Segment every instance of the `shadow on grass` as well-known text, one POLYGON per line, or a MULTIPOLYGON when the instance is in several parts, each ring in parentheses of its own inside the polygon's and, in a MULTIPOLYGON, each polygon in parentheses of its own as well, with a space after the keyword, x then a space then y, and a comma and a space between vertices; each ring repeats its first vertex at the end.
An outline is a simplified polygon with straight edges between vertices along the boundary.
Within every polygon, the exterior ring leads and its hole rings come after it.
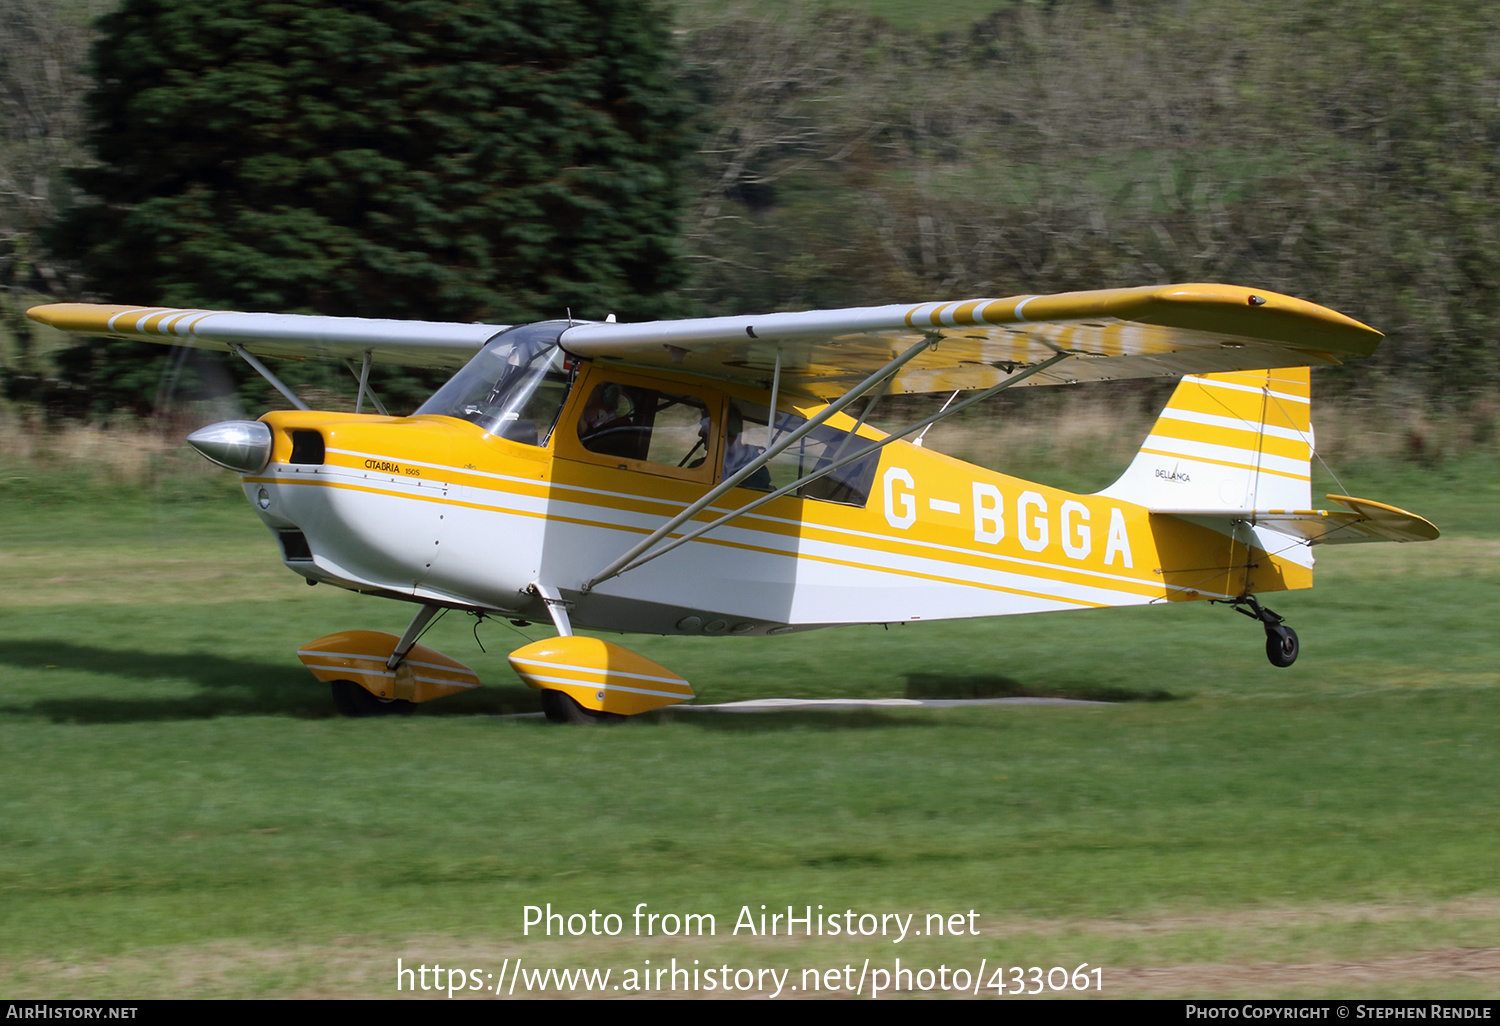
MULTIPOLYGON (((48 698, 0 707, 11 714, 28 715, 63 723, 116 723, 201 719, 221 716, 278 715, 322 719, 336 715, 328 686, 313 680, 301 666, 231 658, 203 652, 155 653, 74 644, 66 641, 0 641, 0 666, 40 671, 83 671, 108 677, 191 682, 201 690, 195 695, 173 696, 48 698)), ((512 687, 489 687, 426 704, 419 710, 422 715, 508 714, 540 711, 539 693, 518 684, 512 687)))
POLYGON ((911 699, 973 699, 1022 697, 1066 699, 1107 702, 1156 702, 1177 700, 1181 697, 1161 689, 1143 690, 1096 684, 1065 684, 1029 685, 1001 675, 955 675, 924 673, 905 674, 906 686, 905 697, 911 699))
MULTIPOLYGON (((62 641, 33 640, 0 642, 0 665, 36 671, 61 670, 152 682, 186 682, 200 689, 193 695, 51 697, 0 707, 0 711, 63 723, 94 724, 202 719, 223 716, 278 715, 312 719, 333 717, 336 712, 327 686, 312 679, 299 665, 227 657, 205 652, 156 653, 83 645, 62 641)), ((709 731, 744 732, 803 729, 852 730, 900 726, 936 726, 934 717, 886 710, 795 710, 678 715, 668 708, 635 718, 639 723, 686 723, 709 731)), ((918 699, 959 699, 1013 697, 1065 698, 1112 702, 1173 700, 1178 697, 1160 689, 1147 691, 1097 685, 1027 685, 999 675, 963 676, 919 673, 907 675, 906 697, 918 699)), ((540 712, 540 693, 517 683, 507 686, 490 686, 422 705, 417 713, 424 716, 505 715, 540 712)))

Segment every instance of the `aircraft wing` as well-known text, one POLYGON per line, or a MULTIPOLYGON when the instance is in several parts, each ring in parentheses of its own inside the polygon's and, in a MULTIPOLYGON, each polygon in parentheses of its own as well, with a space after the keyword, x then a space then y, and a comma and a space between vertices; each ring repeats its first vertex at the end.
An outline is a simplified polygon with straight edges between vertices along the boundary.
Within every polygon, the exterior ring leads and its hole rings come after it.
POLYGON ((243 345, 256 356, 305 360, 361 360, 368 349, 375 363, 438 368, 458 368, 467 362, 484 344, 507 325, 459 323, 137 307, 71 303, 40 306, 27 311, 30 318, 67 332, 146 341, 228 352, 231 344, 243 345))
POLYGON ((591 323, 570 328, 562 336, 563 347, 576 355, 769 386, 780 352, 782 387, 826 399, 835 398, 924 336, 942 341, 903 367, 890 386, 897 394, 984 389, 1062 352, 1076 357, 1025 380, 1027 386, 1295 366, 1328 365, 1371 353, 1383 335, 1362 323, 1318 305, 1271 292, 1218 284, 1182 284, 967 301, 633 323, 591 323))
MULTIPOLYGON (((925 337, 938 343, 902 367, 890 385, 897 394, 985 389, 1059 354, 1074 356, 1023 381, 1025 386, 1295 366, 1327 365, 1371 353, 1383 335, 1359 322, 1316 304, 1261 290, 1214 284, 1183 284, 964 301, 633 323, 580 323, 562 332, 562 347, 576 355, 769 387, 779 358, 784 389, 832 400, 925 337)), ((255 355, 297 359, 360 359, 368 349, 377 363, 456 368, 506 326, 56 303, 31 309, 27 315, 61 330, 221 350, 240 344, 255 355)))

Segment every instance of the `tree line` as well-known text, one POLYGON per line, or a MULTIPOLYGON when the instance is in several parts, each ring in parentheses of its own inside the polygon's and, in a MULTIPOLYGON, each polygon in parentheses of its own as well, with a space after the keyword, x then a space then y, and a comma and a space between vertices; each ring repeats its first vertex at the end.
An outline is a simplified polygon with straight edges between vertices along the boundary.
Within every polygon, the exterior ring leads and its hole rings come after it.
POLYGON ((1377 356, 1344 374, 1349 389, 1386 377, 1435 397, 1474 394, 1500 384, 1500 195, 1500 8, 1474 0, 1366 0, 998 1, 994 13, 941 33, 910 32, 849 7, 517 0, 340 3, 188 0, 13 0, 0 15, 0 275, 9 394, 80 412, 90 405, 144 405, 160 378, 160 354, 75 350, 51 377, 26 363, 23 306, 35 296, 504 322, 560 315, 642 317, 855 305, 1195 280, 1247 283, 1310 298, 1374 324, 1389 336, 1377 356))

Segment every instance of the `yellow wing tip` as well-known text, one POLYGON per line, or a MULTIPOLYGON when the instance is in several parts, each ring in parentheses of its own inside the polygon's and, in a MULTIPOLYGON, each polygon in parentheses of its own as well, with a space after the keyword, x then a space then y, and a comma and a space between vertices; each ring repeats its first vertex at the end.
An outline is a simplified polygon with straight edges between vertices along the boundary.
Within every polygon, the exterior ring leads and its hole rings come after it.
POLYGON ((77 303, 57 303, 33 307, 27 310, 27 315, 30 319, 63 331, 86 334, 101 334, 111 332, 110 321, 122 314, 131 313, 157 313, 168 312, 171 308, 146 307, 77 303))
POLYGON ((1210 283, 1187 283, 1158 287, 1152 291, 1151 299, 1228 311, 1243 308, 1255 311, 1262 316, 1290 318, 1336 332, 1351 341, 1372 347, 1385 337, 1382 332, 1356 319, 1332 309, 1310 301, 1268 290, 1241 286, 1210 283))

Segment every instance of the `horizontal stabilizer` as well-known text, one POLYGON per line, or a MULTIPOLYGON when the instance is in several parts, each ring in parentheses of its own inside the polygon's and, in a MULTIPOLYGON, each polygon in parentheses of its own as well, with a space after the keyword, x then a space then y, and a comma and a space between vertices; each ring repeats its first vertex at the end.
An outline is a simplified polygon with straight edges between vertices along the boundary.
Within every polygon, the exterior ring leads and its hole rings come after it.
POLYGON ((1383 541, 1406 542, 1433 540, 1439 536, 1438 528, 1424 518, 1396 507, 1366 499, 1328 494, 1329 499, 1349 508, 1343 510, 1220 510, 1156 509, 1152 514, 1176 516, 1202 523, 1218 525, 1247 524, 1283 534, 1310 544, 1346 544, 1383 541))

